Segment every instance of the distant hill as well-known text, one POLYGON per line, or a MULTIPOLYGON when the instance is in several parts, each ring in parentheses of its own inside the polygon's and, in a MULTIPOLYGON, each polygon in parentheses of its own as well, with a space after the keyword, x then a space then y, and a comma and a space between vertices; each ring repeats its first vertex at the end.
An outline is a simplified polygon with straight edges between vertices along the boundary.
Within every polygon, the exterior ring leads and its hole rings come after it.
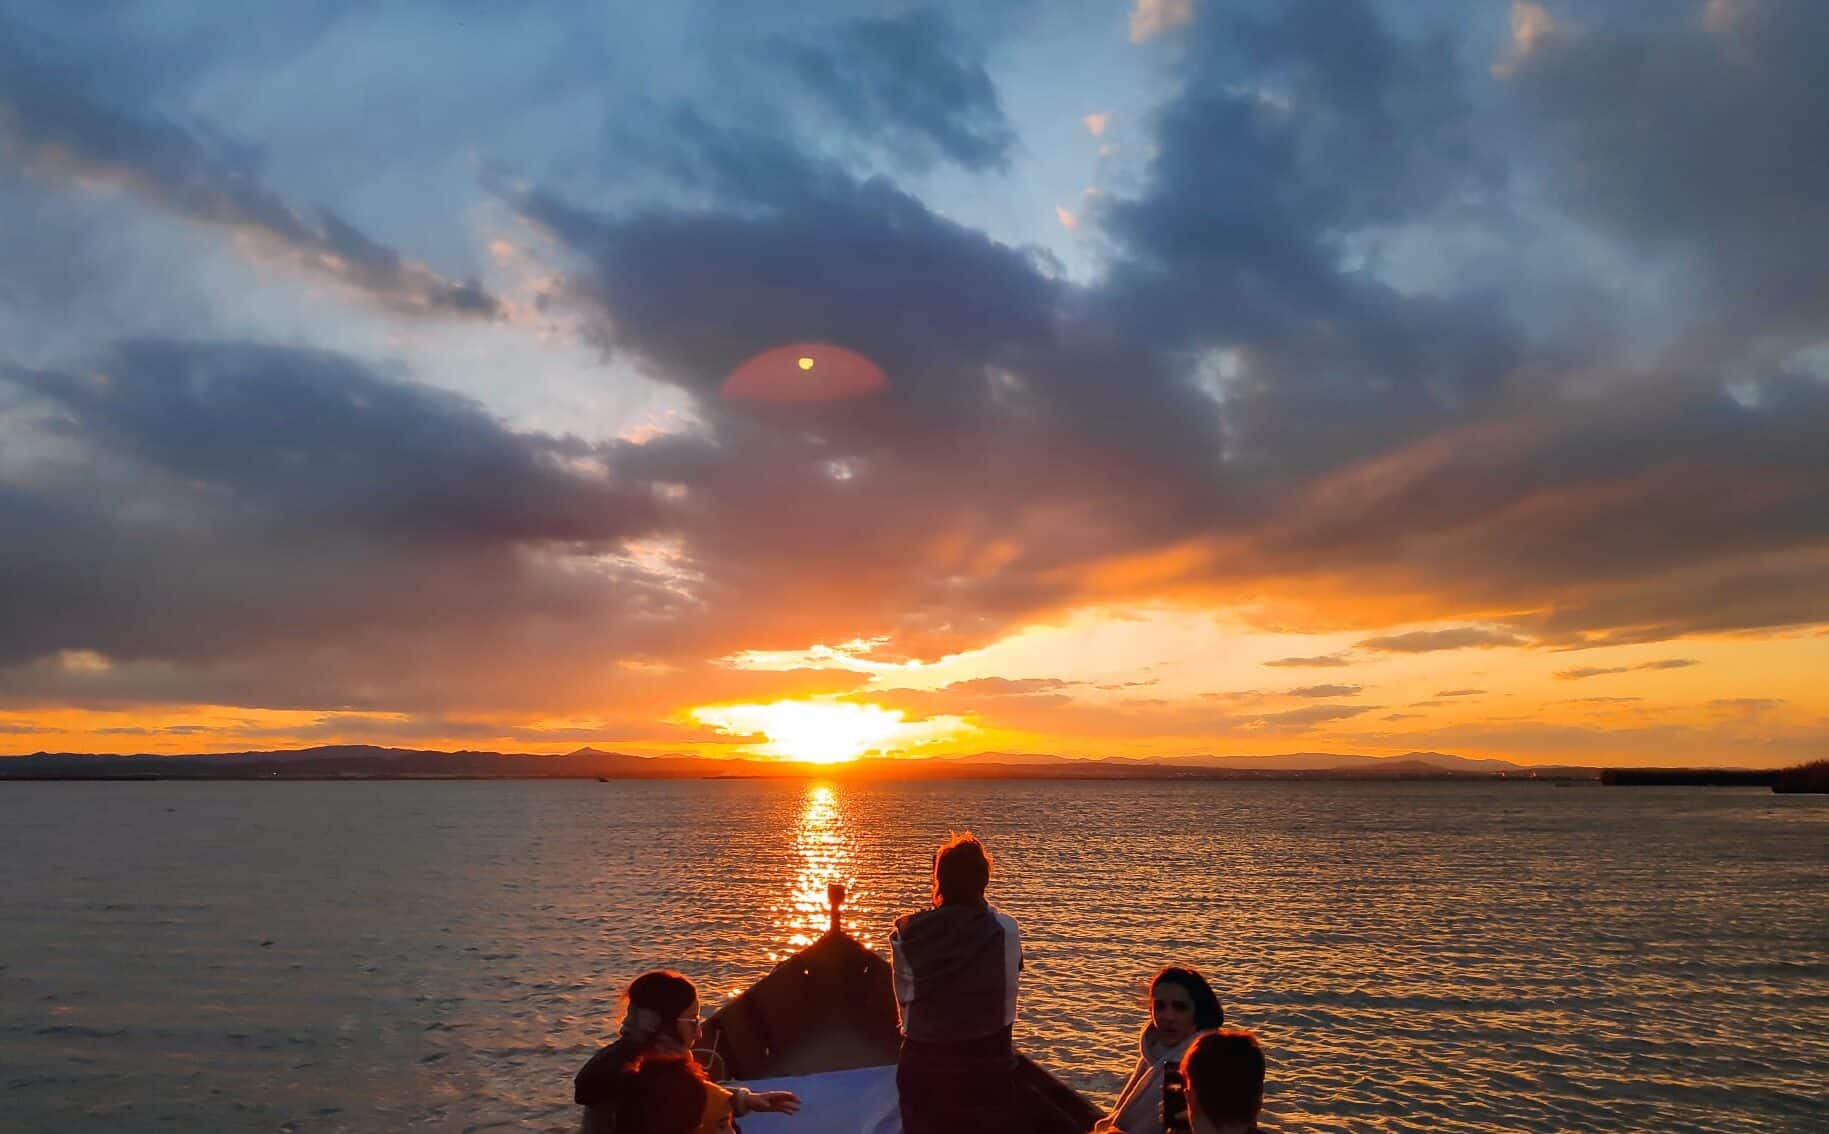
POLYGON ((927 759, 869 758, 838 766, 746 759, 717 760, 683 755, 648 757, 584 747, 563 755, 405 749, 362 744, 196 755, 38 753, 0 759, 0 779, 227 779, 604 778, 795 778, 813 776, 900 780, 1017 778, 1124 779, 1245 779, 1486 778, 1595 778, 1597 768, 1534 768, 1497 760, 1479 760, 1431 751, 1387 757, 1329 753, 1295 753, 1255 756, 1196 755, 1155 759, 1116 757, 1088 759, 1033 753, 986 752, 967 756, 927 759))

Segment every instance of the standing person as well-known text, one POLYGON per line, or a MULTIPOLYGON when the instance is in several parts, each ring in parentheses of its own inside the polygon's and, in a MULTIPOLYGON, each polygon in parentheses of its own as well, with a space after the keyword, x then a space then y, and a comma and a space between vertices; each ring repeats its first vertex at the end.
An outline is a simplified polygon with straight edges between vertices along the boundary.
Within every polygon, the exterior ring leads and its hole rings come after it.
POLYGON ((1258 1134, 1266 1068, 1263 1052, 1253 1032, 1240 1029, 1223 1029, 1197 1038, 1184 1057, 1181 1066, 1185 1082, 1193 1134, 1258 1134))
POLYGON ((616 1041, 598 1051, 575 1076, 574 1101, 585 1108, 580 1134, 730 1134, 733 1118, 760 1111, 796 1113, 800 1099, 788 1091, 753 1092, 741 1087, 731 1090, 709 1081, 690 1051, 700 1032, 700 1006, 693 982, 677 972, 657 969, 635 978, 624 995, 626 1014, 616 1041))
POLYGON ((1197 1036, 1223 1025, 1224 1013, 1218 997, 1202 974, 1190 967, 1169 965, 1156 973, 1150 983, 1150 1016, 1141 1033, 1139 1058, 1110 1115, 1095 1124, 1093 1134, 1166 1134, 1163 1110, 1165 1069, 1178 1064, 1197 1036))
POLYGON ((1007 1134, 1013 1129, 1014 1057, 1012 1038, 1022 954, 1017 923, 985 900, 992 859, 970 832, 952 837, 934 856, 932 907, 897 919, 889 941, 903 1037, 896 1075, 904 1134, 1007 1134))

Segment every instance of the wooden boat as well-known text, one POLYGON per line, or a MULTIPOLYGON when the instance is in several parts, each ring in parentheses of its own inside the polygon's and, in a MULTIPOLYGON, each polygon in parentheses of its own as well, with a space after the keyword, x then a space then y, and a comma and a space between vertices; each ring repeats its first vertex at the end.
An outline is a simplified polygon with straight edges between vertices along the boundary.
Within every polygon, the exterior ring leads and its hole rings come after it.
MULTIPOLYGON (((700 1044, 715 1053, 727 1077, 747 1082, 788 1080, 862 1068, 894 1066, 900 1042, 891 963, 844 932, 838 919, 845 888, 830 886, 831 926, 817 941, 781 962, 763 978, 714 1013, 706 1023, 700 1044)), ((1102 1112, 1034 1061, 1019 1053, 1015 1072, 1019 1112, 1014 1134, 1084 1134, 1102 1112)))

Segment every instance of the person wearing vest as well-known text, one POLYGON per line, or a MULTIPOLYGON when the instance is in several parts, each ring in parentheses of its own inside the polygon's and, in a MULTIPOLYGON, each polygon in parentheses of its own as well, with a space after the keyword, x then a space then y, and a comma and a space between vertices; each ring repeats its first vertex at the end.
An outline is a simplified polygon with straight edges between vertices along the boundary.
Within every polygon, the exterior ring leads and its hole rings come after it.
POLYGON ((1014 1127, 1012 1035, 1022 954, 1017 923, 984 900, 992 863, 982 844, 968 832, 951 838, 933 857, 933 907, 898 918, 890 938, 893 974, 903 1037, 896 1073, 904 1134, 1007 1134, 1014 1127))

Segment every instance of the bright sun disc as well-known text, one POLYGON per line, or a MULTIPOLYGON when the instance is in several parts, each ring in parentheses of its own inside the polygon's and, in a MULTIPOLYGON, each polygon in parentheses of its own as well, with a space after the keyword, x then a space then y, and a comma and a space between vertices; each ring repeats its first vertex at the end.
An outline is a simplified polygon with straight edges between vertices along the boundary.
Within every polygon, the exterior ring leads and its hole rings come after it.
MULTIPOLYGON (((768 740, 753 747, 756 754, 815 763, 841 763, 875 751, 888 751, 934 738, 936 722, 905 723, 902 710, 888 710, 875 705, 844 702, 784 700, 767 704, 741 704, 706 706, 692 710, 692 718, 729 733, 762 735, 768 740)), ((950 721, 942 727, 951 731, 950 721)))

